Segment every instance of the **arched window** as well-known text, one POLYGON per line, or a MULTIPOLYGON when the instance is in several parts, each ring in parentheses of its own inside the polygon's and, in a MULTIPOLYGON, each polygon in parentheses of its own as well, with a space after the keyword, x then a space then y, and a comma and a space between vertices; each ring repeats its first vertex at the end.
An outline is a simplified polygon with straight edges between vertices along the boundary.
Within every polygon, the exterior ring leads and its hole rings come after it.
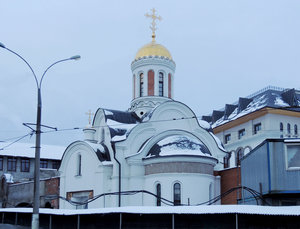
POLYGON ((168 97, 171 98, 172 97, 171 92, 172 94, 172 82, 171 73, 169 73, 168 76, 168 97))
POLYGON ((140 96, 144 96, 144 74, 142 73, 140 73, 140 96))
POLYGON ((237 151, 236 156, 236 166, 239 166, 242 158, 244 155, 243 149, 241 148, 237 151))
POLYGON ((230 154, 227 154, 224 158, 224 168, 229 168, 230 166, 230 154))
POLYGON ((178 205, 182 204, 181 203, 181 185, 179 183, 175 183, 173 189, 174 189, 173 191, 174 195, 174 199, 173 201, 175 206, 178 205))
POLYGON ((77 163, 77 175, 80 176, 81 176, 81 161, 82 157, 81 159, 81 154, 78 154, 77 163))
POLYGON ((154 94, 154 72, 153 70, 149 70, 148 73, 148 96, 153 96, 154 94))
POLYGON ((211 201, 213 197, 213 190, 212 183, 210 183, 209 188, 209 201, 211 201))
POLYGON ((133 97, 135 100, 136 96, 136 77, 137 76, 133 75, 133 97))
POLYGON ((298 135, 298 129, 296 123, 294 126, 294 135, 298 135))
POLYGON ((156 206, 161 206, 161 184, 158 183, 156 186, 156 196, 157 194, 156 206))
POLYGON ((287 132, 289 136, 291 133, 291 127, 289 123, 287 125, 287 132))
POLYGON ((161 72, 159 72, 159 96, 163 96, 164 92, 163 90, 164 86, 164 80, 163 82, 164 74, 161 72))

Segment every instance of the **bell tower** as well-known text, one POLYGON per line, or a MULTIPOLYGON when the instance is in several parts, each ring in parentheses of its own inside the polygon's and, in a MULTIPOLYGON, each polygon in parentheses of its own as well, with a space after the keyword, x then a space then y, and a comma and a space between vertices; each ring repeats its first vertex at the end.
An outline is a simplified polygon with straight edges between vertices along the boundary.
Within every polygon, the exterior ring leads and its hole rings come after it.
POLYGON ((133 98, 130 110, 135 111, 138 116, 142 116, 157 105, 165 101, 172 99, 174 94, 173 89, 174 75, 176 66, 169 51, 163 45, 156 43, 156 20, 161 20, 162 18, 156 15, 156 10, 152 8, 152 14, 145 14, 146 17, 152 18, 152 22, 150 28, 152 32, 152 41, 139 49, 131 65, 131 69, 133 74, 133 98))

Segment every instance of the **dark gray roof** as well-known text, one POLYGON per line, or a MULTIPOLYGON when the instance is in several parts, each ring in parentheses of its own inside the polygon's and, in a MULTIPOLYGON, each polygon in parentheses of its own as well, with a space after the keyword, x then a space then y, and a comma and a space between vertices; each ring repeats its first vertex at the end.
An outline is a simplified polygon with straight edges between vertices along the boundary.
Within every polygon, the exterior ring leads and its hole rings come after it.
POLYGON ((187 136, 181 135, 173 135, 165 138, 154 144, 147 155, 147 158, 151 157, 172 156, 184 155, 185 156, 189 155, 192 156, 212 156, 211 152, 209 150, 205 144, 198 139, 194 137, 187 136))
POLYGON ((122 111, 106 109, 103 109, 105 115, 105 119, 110 131, 111 136, 112 140, 115 136, 120 136, 120 137, 124 136, 126 138, 131 130, 133 125, 129 125, 132 124, 137 124, 141 122, 140 118, 133 112, 122 111))
POLYGON ((245 98, 240 97, 238 101, 232 104, 226 104, 225 108, 218 110, 214 110, 211 115, 202 116, 202 119, 207 121, 211 124, 213 128, 217 126, 221 125, 229 121, 234 120, 238 118, 266 107, 272 108, 289 110, 293 111, 300 112, 300 91, 293 89, 286 89, 275 87, 269 86, 245 98))

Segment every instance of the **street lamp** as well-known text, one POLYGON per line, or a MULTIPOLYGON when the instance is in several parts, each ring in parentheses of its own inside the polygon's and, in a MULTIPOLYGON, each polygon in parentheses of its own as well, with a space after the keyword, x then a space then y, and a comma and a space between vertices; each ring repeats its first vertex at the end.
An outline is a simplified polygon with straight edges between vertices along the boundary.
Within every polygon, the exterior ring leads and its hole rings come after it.
POLYGON ((39 199, 40 191, 39 187, 40 183, 40 157, 41 127, 41 113, 42 109, 41 88, 43 79, 47 71, 53 66, 61 62, 72 60, 79 60, 80 56, 79 55, 73 56, 69 58, 60 60, 55 62, 48 67, 44 72, 39 82, 34 71, 27 61, 21 56, 17 53, 13 51, 8 48, 3 44, 0 41, 0 47, 7 50, 12 53, 16 55, 26 63, 26 64, 30 69, 34 76, 37 88, 37 114, 36 129, 35 158, 34 183, 34 195, 33 204, 32 225, 32 229, 38 229, 39 227, 39 215, 40 197, 39 199))

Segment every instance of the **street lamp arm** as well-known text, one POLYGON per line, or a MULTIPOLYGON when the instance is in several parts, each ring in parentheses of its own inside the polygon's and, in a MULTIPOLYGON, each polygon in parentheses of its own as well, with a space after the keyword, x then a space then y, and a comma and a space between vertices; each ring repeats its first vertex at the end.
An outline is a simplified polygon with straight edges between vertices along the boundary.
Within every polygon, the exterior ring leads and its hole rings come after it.
POLYGON ((33 74, 34 77, 36 82, 37 88, 38 86, 38 80, 34 71, 30 65, 22 56, 10 49, 6 47, 1 43, 0 42, 0 47, 5 49, 14 54, 24 61, 26 64, 30 69, 33 74))
POLYGON ((42 82, 45 75, 50 68, 59 63, 70 60, 76 60, 80 59, 80 56, 78 55, 76 56, 75 56, 68 58, 57 61, 50 65, 44 72, 41 78, 39 85, 38 85, 41 90, 41 88, 42 82))

